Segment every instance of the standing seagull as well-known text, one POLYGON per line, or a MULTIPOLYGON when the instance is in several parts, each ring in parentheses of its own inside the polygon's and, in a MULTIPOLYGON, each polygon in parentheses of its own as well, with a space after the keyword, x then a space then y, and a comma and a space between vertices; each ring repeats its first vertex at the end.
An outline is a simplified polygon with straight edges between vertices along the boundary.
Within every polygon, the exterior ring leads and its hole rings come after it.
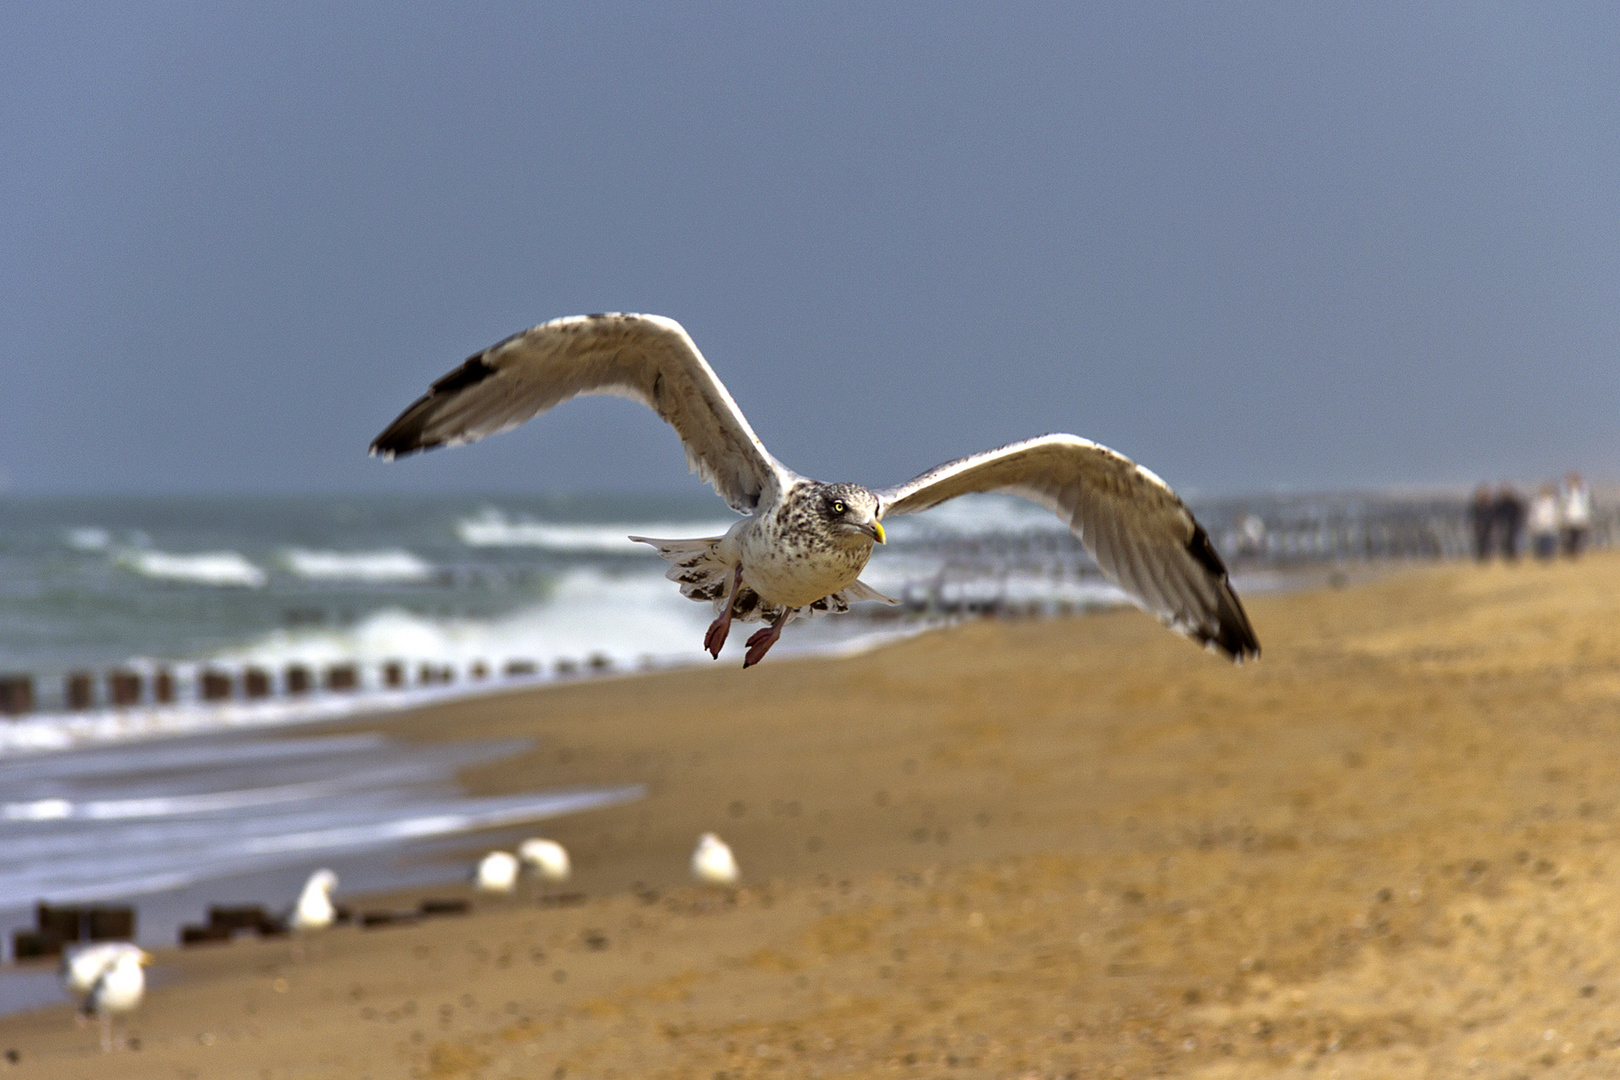
POLYGON ((506 851, 492 851, 484 856, 475 866, 472 880, 476 890, 483 893, 508 894, 515 890, 519 870, 519 860, 506 851))
POLYGON ((740 879, 740 872, 731 848, 714 833, 707 832, 701 835, 691 858, 690 867, 693 878, 700 883, 712 885, 733 885, 740 879))
POLYGON ((113 1049, 112 1028, 114 1015, 132 1012, 139 1004, 144 995, 145 981, 142 967, 151 961, 151 957, 142 950, 120 952, 100 974, 82 1002, 83 1012, 100 1018, 103 1052, 109 1052, 113 1049))
POLYGON ((337 911, 330 895, 340 882, 333 870, 323 868, 316 871, 307 879, 293 908, 286 920, 289 928, 296 931, 322 930, 330 927, 336 919, 337 911))
POLYGON ((949 462, 893 488, 873 489, 850 483, 826 484, 797 475, 770 455, 683 328, 673 320, 653 315, 599 314, 556 319, 514 335, 474 355, 431 387, 371 443, 371 453, 386 458, 472 441, 510 429, 568 399, 585 395, 617 395, 647 404, 677 430, 690 465, 742 518, 721 537, 673 540, 630 538, 653 545, 672 566, 667 575, 689 599, 713 604, 716 616, 703 645, 717 659, 733 620, 769 622, 749 639, 744 668, 760 661, 792 618, 845 611, 854 600, 895 602, 858 580, 875 543, 885 543, 883 517, 919 512, 966 493, 1001 492, 1022 496, 1058 514, 1082 540, 1107 577, 1170 628, 1236 661, 1259 654, 1259 643, 1208 536, 1174 492, 1156 475, 1106 447, 1065 433, 1038 437, 949 462))
POLYGON ((539 838, 530 838, 520 844, 517 853, 520 863, 545 882, 557 883, 568 880, 571 874, 570 858, 565 848, 556 841, 539 838))
MULTIPOLYGON (((123 955, 130 954, 138 958, 149 955, 131 942, 99 942, 72 948, 64 953, 60 969, 62 984, 68 994, 84 1006, 91 992, 105 971, 123 955)), ((76 1016, 81 1027, 89 1009, 82 1007, 76 1016)))

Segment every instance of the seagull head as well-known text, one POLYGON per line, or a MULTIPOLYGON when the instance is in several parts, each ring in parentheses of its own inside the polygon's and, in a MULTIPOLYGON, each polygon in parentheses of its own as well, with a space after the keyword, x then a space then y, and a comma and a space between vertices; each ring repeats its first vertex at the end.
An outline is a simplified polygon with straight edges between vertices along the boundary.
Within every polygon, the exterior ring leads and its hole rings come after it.
POLYGON ((886 544, 886 535, 879 518, 881 507, 877 496, 867 488, 852 483, 838 483, 824 486, 821 496, 821 511, 835 536, 847 541, 886 544))
POLYGON ((339 880, 336 874, 329 869, 322 868, 313 873, 307 881, 305 887, 305 892, 318 891, 323 894, 328 894, 338 886, 339 880))

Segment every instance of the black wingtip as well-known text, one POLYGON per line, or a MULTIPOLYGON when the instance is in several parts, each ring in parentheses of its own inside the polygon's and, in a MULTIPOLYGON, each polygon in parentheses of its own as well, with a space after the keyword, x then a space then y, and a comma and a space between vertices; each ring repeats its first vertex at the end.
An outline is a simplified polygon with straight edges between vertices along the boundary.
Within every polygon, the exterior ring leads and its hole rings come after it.
POLYGON ((490 349, 471 356, 461 365, 432 384, 430 394, 447 395, 477 384, 496 373, 496 368, 488 363, 485 358, 489 353, 505 344, 504 340, 490 349))
POLYGON ((436 391, 417 400, 397 418, 370 444, 369 455, 387 460, 391 460, 430 449, 442 444, 440 440, 426 438, 424 434, 426 414, 436 395, 436 391))
POLYGON ((1261 654, 1261 648, 1256 636, 1235 596, 1231 595, 1230 610, 1224 603, 1214 632, 1202 636, 1202 642, 1236 664, 1241 664, 1250 659, 1258 659, 1261 654))
POLYGON ((428 416, 437 401, 476 385, 498 372, 485 358, 513 338, 509 338, 470 357, 455 369, 431 384, 430 390, 400 414, 369 446, 369 455, 389 460, 438 447, 443 444, 443 439, 430 439, 424 436, 428 416))
POLYGON ((1193 524, 1193 533, 1186 546, 1187 551, 1216 581, 1218 598, 1215 625, 1212 629, 1207 628, 1198 636, 1201 643, 1218 651, 1236 664, 1258 658, 1261 652, 1260 644, 1240 601, 1230 585, 1227 571, 1207 533, 1195 520, 1193 524))

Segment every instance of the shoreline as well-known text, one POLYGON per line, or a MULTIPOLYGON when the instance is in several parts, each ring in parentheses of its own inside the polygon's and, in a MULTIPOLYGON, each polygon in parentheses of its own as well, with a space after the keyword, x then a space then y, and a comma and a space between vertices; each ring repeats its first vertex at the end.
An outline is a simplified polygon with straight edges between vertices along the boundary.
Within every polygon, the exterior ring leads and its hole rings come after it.
MULTIPOLYGON (((477 676, 391 688, 367 678, 348 691, 312 688, 310 692, 208 701, 189 698, 169 704, 105 705, 66 711, 39 710, 0 717, 0 758, 13 754, 48 753, 130 742, 221 733, 267 731, 379 717, 460 699, 493 696, 585 682, 639 677, 683 669, 708 667, 711 659, 701 652, 683 657, 645 657, 635 666, 567 660, 549 669, 502 674, 489 669, 477 676)), ((1097 600, 1053 612, 1018 603, 1002 609, 941 614, 877 607, 828 626, 818 622, 814 641, 785 640, 774 652, 785 659, 849 656, 982 618, 1015 620, 1083 617, 1133 606, 1121 593, 1117 599, 1097 600)), ((1399 562, 1249 567, 1233 578, 1243 595, 1260 595, 1317 587, 1329 581, 1366 581, 1405 569, 1399 562)), ((151 660, 129 661, 113 669, 148 674, 158 669, 188 672, 192 681, 204 669, 218 669, 235 678, 246 668, 242 663, 203 659, 160 664, 151 660)), ((725 663, 741 658, 741 649, 734 640, 722 658, 725 663)), ((420 661, 438 673, 448 666, 420 661)), ((402 664, 410 672, 417 660, 402 664)))
POLYGON ((0 1050, 16 1049, 30 1076, 284 1076, 307 1074, 459 1077, 853 1075, 1296 1075, 1329 1066, 1347 1076, 1610 1074, 1620 1062, 1609 1018, 1620 1004, 1620 803, 1620 639, 1607 598, 1620 593, 1620 558, 1601 553, 1572 564, 1417 568, 1351 587, 1245 597, 1266 651, 1260 663, 1234 669, 1190 647, 1135 610, 1047 622, 972 622, 851 657, 796 660, 748 670, 690 669, 441 704, 380 719, 322 726, 427 742, 524 736, 530 750, 461 771, 469 794, 636 780, 649 790, 642 802, 557 820, 543 830, 570 848, 583 904, 482 903, 471 916, 317 936, 300 962, 278 941, 165 953, 181 979, 156 989, 131 1025, 142 1047, 103 1058, 59 1008, 0 1018, 0 1050), (713 829, 737 849, 743 887, 713 892, 687 884, 685 862, 698 832, 713 829))

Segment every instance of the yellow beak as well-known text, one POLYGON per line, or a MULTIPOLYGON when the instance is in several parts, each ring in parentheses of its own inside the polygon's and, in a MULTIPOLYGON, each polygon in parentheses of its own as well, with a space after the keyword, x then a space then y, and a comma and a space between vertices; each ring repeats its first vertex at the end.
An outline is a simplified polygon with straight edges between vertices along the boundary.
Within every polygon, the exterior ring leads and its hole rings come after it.
POLYGON ((880 544, 886 544, 886 536, 882 523, 875 520, 872 525, 876 542, 880 544))

